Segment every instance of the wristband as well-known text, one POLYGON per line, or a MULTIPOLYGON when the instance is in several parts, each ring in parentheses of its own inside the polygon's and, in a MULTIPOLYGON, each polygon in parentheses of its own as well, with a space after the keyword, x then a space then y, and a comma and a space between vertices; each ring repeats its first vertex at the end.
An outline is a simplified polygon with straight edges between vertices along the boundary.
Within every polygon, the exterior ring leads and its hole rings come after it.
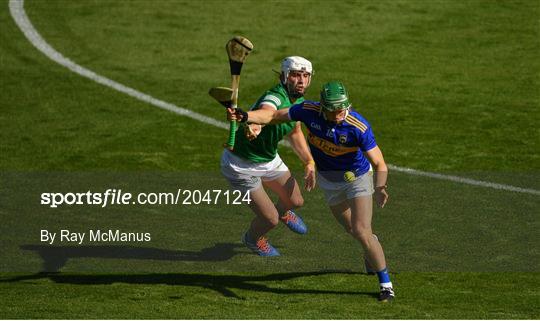
POLYGON ((383 185, 375 187, 375 189, 382 189, 380 190, 384 189, 387 189, 388 186, 386 184, 384 185, 383 185))
POLYGON ((242 117, 239 121, 239 122, 244 123, 246 123, 248 119, 248 113, 240 108, 236 108, 236 113, 241 115, 242 117))
POLYGON ((310 160, 304 164, 304 166, 313 165, 315 165, 315 161, 314 160, 310 160))

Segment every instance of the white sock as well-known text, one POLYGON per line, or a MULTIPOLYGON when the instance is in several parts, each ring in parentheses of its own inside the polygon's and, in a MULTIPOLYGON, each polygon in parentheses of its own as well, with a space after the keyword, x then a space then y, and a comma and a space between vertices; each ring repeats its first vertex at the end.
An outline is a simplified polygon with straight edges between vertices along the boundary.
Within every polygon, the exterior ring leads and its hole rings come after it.
POLYGON ((389 288, 393 288, 392 283, 393 282, 389 282, 385 283, 380 283, 381 288, 382 287, 389 288))

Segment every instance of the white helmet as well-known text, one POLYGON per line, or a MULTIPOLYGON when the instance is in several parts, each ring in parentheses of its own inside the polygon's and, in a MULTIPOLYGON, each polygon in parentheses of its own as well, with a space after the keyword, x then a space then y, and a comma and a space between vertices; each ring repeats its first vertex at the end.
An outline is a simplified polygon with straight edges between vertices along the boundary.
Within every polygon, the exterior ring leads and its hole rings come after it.
POLYGON ((302 57, 296 56, 286 57, 282 62, 281 67, 281 73, 280 77, 282 85, 284 86, 287 91, 288 95, 292 98, 298 98, 304 95, 304 92, 300 92, 296 90, 294 84, 289 83, 288 79, 290 71, 303 71, 309 73, 309 77, 308 82, 305 86, 306 89, 311 81, 311 76, 313 73, 312 65, 310 61, 302 57))
POLYGON ((281 67, 281 71, 284 76, 284 79, 287 79, 290 71, 307 71, 311 76, 313 72, 312 65, 310 61, 302 57, 298 56, 291 56, 285 58, 282 62, 281 67))

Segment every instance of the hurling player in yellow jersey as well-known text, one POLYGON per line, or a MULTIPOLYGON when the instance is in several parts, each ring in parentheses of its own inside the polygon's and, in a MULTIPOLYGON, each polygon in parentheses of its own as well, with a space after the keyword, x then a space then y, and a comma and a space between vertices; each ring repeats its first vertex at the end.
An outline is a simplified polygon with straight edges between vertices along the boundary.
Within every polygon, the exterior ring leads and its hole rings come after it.
MULTIPOLYGON (((307 145, 299 122, 293 121, 278 123, 251 130, 244 123, 244 128, 248 130, 249 135, 236 135, 235 146, 232 151, 224 150, 221 160, 221 171, 232 187, 238 190, 250 192, 251 203, 249 205, 255 215, 248 229, 242 237, 242 242, 251 250, 261 256, 277 256, 281 254, 267 241, 266 234, 281 222, 294 232, 304 235, 308 230, 302 219, 294 210, 303 205, 303 199, 298 184, 277 152, 278 144, 283 138, 287 138, 292 147, 305 166, 306 189, 311 190, 315 184, 315 173, 314 162, 307 145), (264 187, 269 188, 278 195, 279 201, 275 205, 265 191, 264 187)), ((252 106, 252 110, 259 110, 274 111, 289 107, 293 104, 304 101, 303 96, 310 84, 312 72, 312 64, 304 57, 292 56, 284 59, 281 65, 280 83, 265 92, 252 106)))
POLYGON ((261 124, 297 121, 303 122, 307 128, 309 146, 317 168, 317 179, 332 213, 349 234, 359 241, 364 250, 367 267, 371 268, 378 275, 380 286, 380 301, 387 302, 394 298, 393 287, 387 270, 384 252, 378 238, 373 234, 371 225, 373 212, 372 199, 373 193, 379 206, 384 207, 388 199, 387 186, 387 167, 380 149, 376 143, 370 124, 358 113, 351 108, 347 92, 342 82, 330 82, 323 85, 319 102, 305 101, 286 109, 274 110, 262 110, 246 112, 239 110, 228 110, 228 119, 261 124), (376 174, 374 187, 373 185, 373 170, 376 174))

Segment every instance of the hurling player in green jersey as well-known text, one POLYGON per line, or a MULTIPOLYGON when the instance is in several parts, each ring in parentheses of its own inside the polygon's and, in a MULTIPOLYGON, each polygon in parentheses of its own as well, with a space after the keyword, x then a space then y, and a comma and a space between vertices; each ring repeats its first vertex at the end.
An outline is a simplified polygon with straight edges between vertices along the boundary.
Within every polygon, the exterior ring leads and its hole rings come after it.
MULTIPOLYGON (((245 135, 237 134, 233 151, 225 149, 221 159, 221 169, 222 173, 234 189, 250 192, 251 203, 249 205, 255 215, 249 227, 242 237, 243 243, 254 252, 261 256, 278 256, 279 252, 267 241, 266 234, 282 221, 290 229, 299 234, 305 234, 308 230, 301 217, 292 210, 302 206, 304 201, 298 184, 280 157, 277 151, 279 142, 284 138, 288 140, 293 149, 305 166, 305 188, 309 191, 315 186, 315 172, 314 163, 301 128, 300 122, 291 121, 278 124, 269 124, 265 126, 244 124, 245 135), (271 189, 278 195, 279 201, 275 205, 265 191, 264 187, 271 189)), ((296 56, 284 58, 281 65, 280 83, 264 93, 250 109, 255 110, 278 110, 289 107, 304 100, 303 96, 310 84, 313 71, 311 62, 304 58, 296 56)))

